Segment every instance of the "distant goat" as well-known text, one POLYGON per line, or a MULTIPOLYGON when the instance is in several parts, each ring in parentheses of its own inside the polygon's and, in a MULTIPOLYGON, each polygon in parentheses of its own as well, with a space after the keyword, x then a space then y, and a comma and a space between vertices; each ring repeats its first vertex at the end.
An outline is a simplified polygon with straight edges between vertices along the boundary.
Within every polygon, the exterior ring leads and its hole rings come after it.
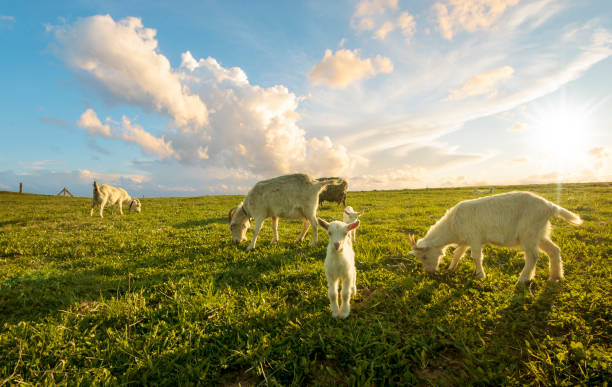
POLYGON ((271 244, 278 242, 278 218, 291 218, 303 219, 303 229, 297 240, 299 242, 303 239, 312 224, 313 238, 311 246, 316 245, 318 240, 316 213, 318 206, 319 193, 326 185, 335 183, 335 180, 318 181, 305 174, 292 174, 261 181, 255 184, 246 197, 238 206, 230 210, 228 216, 229 226, 234 242, 238 244, 246 239, 246 232, 250 226, 250 218, 253 217, 255 221, 255 226, 252 240, 247 250, 255 248, 257 238, 264 221, 268 217, 272 218, 272 224, 274 235, 271 244))
MULTIPOLYGON (((99 211, 100 217, 103 217, 103 211, 105 206, 118 204, 120 214, 123 215, 122 207, 124 202, 130 202, 129 206, 130 210, 139 213, 141 212, 141 202, 137 199, 132 199, 130 195, 122 188, 114 187, 106 184, 98 185, 97 181, 94 180, 93 185, 93 193, 92 204, 90 212, 90 216, 92 217, 95 205, 99 205, 100 207, 99 211)), ((111 207, 111 215, 113 211, 113 207, 111 207)))
POLYGON ((495 188, 491 187, 490 188, 486 190, 482 190, 474 189, 473 188, 472 193, 491 193, 495 190, 493 189, 495 188))
POLYGON ((321 218, 317 218, 318 222, 328 233, 329 240, 327 248, 327 253, 324 264, 328 288, 328 295, 330 302, 332 317, 346 318, 350 313, 350 298, 356 294, 356 270, 354 258, 354 254, 351 239, 347 234, 359 227, 360 221, 358 220, 348 224, 340 221, 327 222, 321 218), (341 299, 341 305, 338 304, 338 287, 340 283, 342 288, 341 299))
POLYGON ((316 180, 321 181, 336 180, 339 184, 329 185, 322 190, 319 196, 319 205, 322 205, 324 201, 336 202, 339 206, 341 202, 345 207, 346 193, 347 195, 348 184, 346 180, 342 178, 338 177, 332 177, 328 178, 320 178, 316 180))
MULTIPOLYGON (((345 208, 343 212, 343 222, 348 223, 352 223, 356 220, 364 213, 363 211, 359 212, 355 212, 353 208, 350 206, 345 207, 345 208)), ((352 243, 356 240, 356 229, 353 229, 349 232, 352 243)))
POLYGON ((558 281, 564 277, 563 266, 559 247, 550 240, 551 227, 548 219, 554 216, 558 216, 575 225, 580 225, 582 221, 579 216, 537 195, 527 192, 511 192, 475 199, 462 201, 447 211, 445 215, 430 228, 425 237, 415 242, 414 236, 410 234, 410 242, 414 251, 410 252, 421 261, 426 272, 433 273, 437 270, 441 258, 446 248, 451 245, 457 246, 448 270, 454 270, 467 248, 471 248, 472 254, 476 269, 476 277, 481 278, 486 277, 482 264, 482 245, 488 243, 508 247, 520 246, 525 253, 525 264, 518 281, 520 283, 525 283, 533 279, 540 249, 549 256, 550 281, 558 281))

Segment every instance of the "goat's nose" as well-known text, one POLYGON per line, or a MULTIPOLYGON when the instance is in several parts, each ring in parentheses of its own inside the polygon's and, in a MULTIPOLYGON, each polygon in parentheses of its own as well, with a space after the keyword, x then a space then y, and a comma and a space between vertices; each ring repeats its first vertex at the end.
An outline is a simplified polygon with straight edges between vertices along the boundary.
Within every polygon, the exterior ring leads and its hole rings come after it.
POLYGON ((341 245, 340 242, 335 242, 334 245, 337 251, 338 250, 339 250, 341 245))

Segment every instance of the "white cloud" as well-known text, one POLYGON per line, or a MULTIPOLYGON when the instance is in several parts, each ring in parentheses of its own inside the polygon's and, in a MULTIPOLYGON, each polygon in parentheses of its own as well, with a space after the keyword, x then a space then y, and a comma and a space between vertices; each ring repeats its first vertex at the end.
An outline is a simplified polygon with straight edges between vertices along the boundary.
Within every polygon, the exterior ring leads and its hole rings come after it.
POLYGON ((138 144, 145 154, 157 156, 163 159, 172 156, 176 156, 171 143, 165 141, 164 138, 156 138, 139 125, 132 124, 130 120, 123 115, 121 125, 116 127, 111 131, 110 125, 102 125, 94 109, 88 108, 81 116, 77 123, 78 126, 87 130, 90 135, 120 139, 138 144))
POLYGON ((370 30, 374 29, 374 17, 384 14, 388 10, 396 10, 398 7, 398 0, 361 0, 357 5, 351 21, 351 26, 358 30, 370 30))
POLYGON ((459 88, 451 90, 447 98, 449 100, 459 100, 473 96, 482 95, 495 96, 497 93, 497 88, 500 83, 513 77, 514 71, 513 67, 505 66, 500 68, 476 75, 470 78, 459 88))
POLYGON ((198 96, 193 94, 186 86, 181 83, 179 74, 173 70, 166 57, 158 53, 158 43, 155 38, 156 30, 143 27, 141 19, 130 17, 115 22, 110 15, 98 15, 78 20, 72 25, 54 28, 56 38, 60 45, 57 53, 67 64, 98 84, 103 91, 118 99, 170 115, 178 126, 187 125, 202 126, 207 123, 208 115, 207 108, 198 96))
POLYGON ((163 138, 159 138, 155 137, 142 128, 141 126, 133 124, 131 122, 127 117, 123 116, 122 118, 121 127, 122 132, 120 136, 124 141, 133 142, 139 145, 145 154, 157 156, 163 159, 175 155, 175 153, 170 142, 166 142, 163 138))
POLYGON ((94 110, 89 107, 81 116, 77 122, 77 126, 81 128, 86 129, 90 135, 98 135, 107 137, 111 137, 110 126, 102 124, 94 110))
POLYGON ((438 24, 438 28, 441 34, 444 38, 449 40, 453 38, 456 33, 463 30, 474 32, 478 30, 485 30, 492 26, 497 20, 508 8, 518 4, 519 0, 448 0, 444 2, 438 2, 433 5, 432 9, 436 15, 438 24))
MULTIPOLYGON (((56 30, 56 36, 62 47, 59 52, 69 65, 83 71, 117 99, 167 115, 174 121, 174 125, 165 129, 161 136, 155 136, 125 117, 117 124, 103 125, 92 110, 84 113, 78 123, 93 135, 102 135, 138 144, 144 153, 164 159, 174 158, 184 165, 193 165, 202 168, 243 168, 265 176, 300 171, 315 174, 339 173, 354 164, 358 160, 328 138, 306 138, 306 133, 298 124, 300 116, 297 112, 300 99, 281 84, 265 88, 250 84, 244 71, 238 67, 224 68, 215 58, 197 59, 189 50, 181 54, 181 66, 174 70, 166 57, 159 52, 154 29, 144 28, 139 18, 126 18, 116 22, 109 16, 93 16, 56 30)), ((386 58, 378 56, 372 61, 367 58, 367 63, 374 73, 392 71, 392 63, 386 58)))
POLYGON ((390 59, 379 55, 375 59, 373 64, 371 58, 361 59, 358 49, 353 51, 344 49, 339 50, 334 54, 328 49, 320 62, 314 66, 308 76, 312 83, 316 85, 324 85, 332 88, 343 89, 353 83, 363 79, 371 77, 379 73, 389 73, 393 71, 393 65, 390 59))
POLYGON ((14 23, 16 20, 14 16, 6 15, 0 15, 0 21, 5 22, 7 22, 14 23))
POLYGON ((395 29, 395 25, 392 21, 387 21, 383 23, 381 27, 376 30, 375 35, 376 39, 384 40, 389 33, 395 29))
POLYGON ((96 172, 85 169, 80 169, 82 170, 78 170, 78 175, 80 179, 84 182, 93 182, 93 180, 97 180, 100 183, 115 185, 121 185, 121 183, 127 181, 138 184, 141 184, 150 180, 150 177, 144 175, 134 174, 124 174, 108 173, 96 172))
POLYGON ((395 16, 399 10, 397 0, 361 0, 357 5, 351 21, 352 28, 361 31, 372 31, 372 38, 380 40, 385 40, 388 35, 398 27, 401 31, 407 42, 411 40, 416 30, 416 23, 413 16, 407 11, 402 12, 397 18, 395 16))
POLYGON ((411 40, 416 30, 416 23, 413 16, 408 12, 404 12, 398 17, 397 24, 401 30, 403 35, 407 41, 411 40))

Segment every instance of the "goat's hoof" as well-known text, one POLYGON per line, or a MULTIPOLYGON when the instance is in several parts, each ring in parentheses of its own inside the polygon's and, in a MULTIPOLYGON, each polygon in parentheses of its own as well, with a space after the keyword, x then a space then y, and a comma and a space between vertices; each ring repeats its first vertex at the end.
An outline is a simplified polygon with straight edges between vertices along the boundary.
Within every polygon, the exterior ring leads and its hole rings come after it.
POLYGON ((345 319, 349 316, 350 312, 350 311, 346 312, 342 312, 337 316, 341 319, 345 319))
POLYGON ((549 278, 549 282, 554 283, 558 283, 562 281, 564 277, 560 276, 562 277, 553 277, 549 278))
POLYGON ((486 274, 484 273, 476 273, 475 276, 476 279, 484 279, 486 278, 486 274))
POLYGON ((247 251, 251 251, 255 248, 252 246, 248 246, 246 250, 247 251))
POLYGON ((275 245, 277 242, 277 240, 272 240, 270 243, 270 245, 275 245))

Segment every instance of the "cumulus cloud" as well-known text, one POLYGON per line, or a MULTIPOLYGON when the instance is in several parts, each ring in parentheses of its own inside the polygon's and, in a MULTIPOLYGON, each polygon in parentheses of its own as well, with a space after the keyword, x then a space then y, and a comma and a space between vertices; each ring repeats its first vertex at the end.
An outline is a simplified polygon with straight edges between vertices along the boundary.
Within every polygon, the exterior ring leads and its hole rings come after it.
POLYGON ((403 35, 407 41, 411 40, 416 30, 416 23, 413 16, 408 12, 404 12, 398 17, 397 24, 401 30, 403 35))
POLYGON ((110 127, 108 124, 104 125, 102 123, 93 109, 88 108, 81 116, 76 125, 80 128, 86 129, 90 135, 97 135, 107 137, 111 137, 110 127))
POLYGON ((144 27, 140 18, 129 17, 116 22, 110 15, 98 15, 78 20, 72 25, 53 28, 56 38, 59 43, 57 54, 70 66, 89 79, 94 81, 104 91, 121 100, 170 115, 177 125, 189 125, 202 126, 207 123, 208 115, 207 108, 198 96, 193 94, 180 80, 180 75, 172 69, 166 57, 158 52, 158 44, 155 38, 156 30, 144 27))
POLYGON ((488 29, 508 8, 517 4, 520 0, 448 0, 444 2, 438 2, 433 5, 432 9, 437 18, 438 28, 442 36, 446 39, 450 40, 458 31, 465 30, 471 32, 488 29))
MULTIPOLYGON (((173 120, 173 125, 164 129, 161 136, 155 136, 126 117, 122 118, 120 124, 103 125, 93 110, 84 112, 78 125, 96 136, 105 136, 138 144, 144 153, 164 159, 175 159, 183 164, 205 168, 247 169, 265 176, 299 171, 315 174, 339 174, 360 160, 349 154, 344 147, 333 143, 329 138, 307 138, 305 132, 298 124, 300 116, 297 112, 300 99, 281 84, 265 88, 250 83, 244 71, 238 67, 225 67, 212 57, 198 59, 188 50, 181 55, 181 66, 172 68, 167 58, 159 52, 155 30, 144 27, 139 18, 127 18, 117 21, 106 15, 82 19, 71 25, 53 29, 60 46, 58 53, 66 62, 119 100, 166 115, 173 120)), ((392 63, 386 58, 378 56, 374 60, 366 59, 366 73, 392 72, 392 63)))
POLYGON ((351 20, 351 27, 359 31, 372 31, 372 37, 376 39, 383 40, 393 31, 397 28, 401 30, 403 35, 407 41, 410 41, 416 30, 416 23, 413 16, 407 11, 402 12, 396 19, 397 12, 399 12, 398 4, 397 0, 362 0, 357 5, 351 20))
POLYGON ((482 95, 495 96, 497 93, 497 88, 500 83, 513 77, 514 71, 513 67, 505 66, 500 68, 471 77, 459 88, 451 90, 447 98, 449 100, 461 100, 473 96, 482 95))
POLYGON ((375 24, 374 19, 376 16, 384 14, 388 10, 396 10, 398 7, 398 0, 361 0, 357 5, 351 21, 351 26, 358 30, 371 30, 375 28, 375 24))
POLYGON ((390 59, 379 55, 376 56, 373 64, 371 58, 361 59, 359 50, 349 50, 343 49, 339 50, 334 54, 328 49, 320 63, 316 64, 308 75, 311 82, 316 85, 323 85, 337 89, 343 89, 357 81, 374 76, 378 73, 389 73, 393 71, 393 65, 390 59))
POLYGON ((138 125, 133 124, 127 117, 123 116, 120 126, 116 126, 111 132, 110 124, 103 125, 93 109, 88 108, 81 116, 77 122, 77 126, 87 130, 90 135, 120 139, 138 144, 144 153, 162 158, 167 158, 171 156, 176 156, 171 144, 162 138, 158 138, 148 133, 145 129, 138 125))

